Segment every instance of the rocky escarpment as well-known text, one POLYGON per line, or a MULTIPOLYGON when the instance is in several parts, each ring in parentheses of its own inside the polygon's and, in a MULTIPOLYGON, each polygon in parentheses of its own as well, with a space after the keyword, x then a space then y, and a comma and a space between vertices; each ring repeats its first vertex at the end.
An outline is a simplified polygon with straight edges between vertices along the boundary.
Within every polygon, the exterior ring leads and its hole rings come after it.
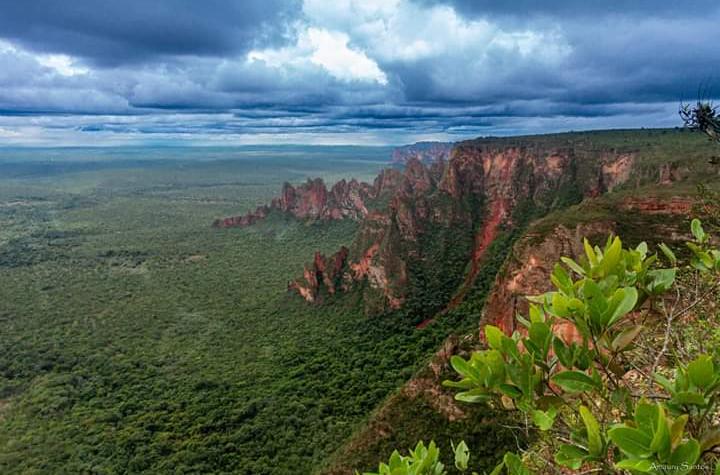
POLYGON ((430 210, 427 199, 432 189, 436 189, 444 171, 445 162, 439 162, 427 168, 416 159, 411 159, 402 173, 392 170, 385 170, 375 182, 376 194, 389 193, 386 210, 372 210, 366 215, 350 250, 344 248, 332 256, 327 257, 317 254, 313 262, 304 269, 303 277, 289 284, 289 289, 297 292, 310 302, 317 302, 323 293, 334 294, 337 290, 348 291, 358 282, 366 282, 377 293, 370 304, 386 305, 390 308, 399 308, 403 301, 397 295, 408 283, 407 261, 402 257, 412 255, 411 245, 421 231, 418 227, 421 221, 427 218, 430 210), (334 262, 336 266, 317 265, 324 262, 334 262), (330 287, 325 282, 335 282, 330 287))
MULTIPOLYGON (((437 311, 448 304, 452 307, 460 303, 474 283, 487 250, 498 234, 535 215, 603 193, 628 181, 633 160, 633 154, 615 154, 604 152, 593 161, 579 159, 573 147, 548 148, 530 143, 510 146, 475 141, 457 145, 450 160, 435 162, 429 168, 416 159, 411 159, 386 210, 374 212, 366 217, 349 252, 341 252, 346 259, 340 290, 358 288, 362 293, 368 314, 401 308, 406 302, 433 296, 432 301, 424 300, 420 307, 427 312, 437 311)), ((303 277, 291 283, 290 287, 312 302, 323 292, 323 280, 303 277)))
POLYGON ((364 183, 353 179, 349 181, 343 180, 338 181, 329 190, 321 178, 311 179, 297 187, 285 182, 279 196, 273 199, 269 205, 259 206, 256 210, 243 215, 219 219, 214 222, 214 226, 220 228, 250 226, 265 218, 272 212, 278 212, 290 215, 300 220, 336 220, 348 218, 355 220, 359 220, 367 216, 374 201, 391 192, 398 185, 400 172, 396 170, 387 170, 380 174, 373 184, 364 183))
POLYGON ((416 159, 425 165, 429 165, 435 162, 443 160, 449 160, 453 147, 453 143, 439 142, 419 142, 417 143, 396 148, 393 152, 392 157, 392 163, 399 165, 404 165, 412 159, 416 159))
MULTIPOLYGON (((644 186, 670 188, 681 182, 695 180, 714 172, 708 169, 707 151, 694 144, 692 159, 679 160, 675 144, 689 139, 664 132, 630 132, 622 131, 525 137, 477 139, 454 144, 448 160, 443 159, 445 151, 425 145, 428 150, 435 150, 441 156, 428 165, 410 146, 406 149, 404 169, 387 169, 371 184, 341 180, 328 190, 322 180, 311 180, 300 186, 285 185, 280 196, 250 214, 216 221, 215 226, 222 227, 251 225, 275 211, 306 220, 355 219, 360 224, 353 242, 333 255, 316 255, 299 278, 289 283, 288 288, 310 302, 322 302, 326 296, 344 292, 358 292, 368 315, 401 309, 424 319, 442 311, 449 311, 464 303, 479 288, 477 282, 487 283, 489 268, 485 263, 489 256, 498 256, 492 246, 508 246, 523 226, 555 209, 560 209, 611 192, 616 195, 644 186)), ((627 209, 640 208, 643 213, 657 204, 637 201, 627 204, 627 209)), ((673 203, 677 209, 687 209, 687 204, 673 203)))
MULTIPOLYGON (((413 430, 418 418, 433 418, 447 422, 454 438, 470 437, 478 431, 478 426, 473 426, 468 430, 463 425, 463 420, 487 418, 482 427, 499 428, 497 417, 503 416, 483 406, 483 414, 467 414, 477 405, 459 404, 454 399, 455 391, 442 385, 443 380, 453 378, 449 362, 451 357, 457 354, 467 357, 471 352, 483 346, 483 327, 487 324, 496 325, 509 334, 516 330, 523 330, 516 320, 516 314, 527 315, 528 303, 526 296, 539 294, 551 289, 550 274, 562 255, 581 260, 584 253, 582 243, 586 236, 592 243, 603 243, 609 234, 619 233, 629 245, 636 245, 638 239, 652 239, 677 245, 687 237, 687 210, 693 200, 684 196, 676 196, 670 200, 645 195, 641 197, 633 196, 616 201, 603 197, 592 199, 564 211, 559 211, 532 224, 515 243, 490 289, 480 320, 479 332, 461 337, 454 335, 449 336, 426 366, 417 373, 375 411, 366 425, 352 436, 337 454, 333 464, 320 473, 327 475, 351 475, 368 452, 372 453, 375 461, 386 446, 397 447, 404 433, 413 430), (628 240, 626 234, 636 237, 628 240)), ((553 331, 568 341, 578 336, 572 325, 560 321, 553 331)), ((418 434, 418 439, 426 434, 418 434)))
POLYGON ((310 302, 315 302, 318 297, 317 290, 322 285, 331 296, 339 289, 343 288, 343 284, 342 279, 346 264, 347 256, 349 251, 346 247, 342 247, 337 253, 330 258, 327 258, 320 253, 316 252, 313 262, 305 268, 303 278, 309 285, 302 287, 298 286, 295 282, 290 283, 290 288, 297 291, 304 299, 310 302))
MULTIPOLYGON (((675 196, 669 199, 655 196, 631 196, 614 203, 587 203, 567 213, 537 222, 514 245, 511 253, 503 268, 498 274, 484 309, 480 325, 493 324, 510 334, 517 329, 516 314, 527 315, 529 303, 526 297, 543 293, 551 290, 550 276, 556 263, 564 256, 571 257, 579 262, 584 260, 583 239, 587 238, 591 243, 602 245, 610 234, 621 235, 627 245, 633 246, 644 240, 652 246, 658 242, 679 246, 682 241, 688 238, 687 233, 689 215, 693 202, 692 198, 684 196, 675 196)), ((559 334, 572 328, 558 329, 559 334)))
POLYGON ((516 328, 516 314, 527 315, 529 304, 525 297, 531 295, 537 295, 551 290, 550 276, 556 263, 560 261, 560 257, 567 256, 576 259, 583 253, 583 238, 587 237, 592 241, 603 240, 609 235, 615 233, 616 227, 615 222, 609 219, 604 219, 569 227, 559 223, 551 232, 531 231, 516 243, 504 269, 499 273, 484 310, 483 326, 487 323, 497 326, 510 335, 516 328))

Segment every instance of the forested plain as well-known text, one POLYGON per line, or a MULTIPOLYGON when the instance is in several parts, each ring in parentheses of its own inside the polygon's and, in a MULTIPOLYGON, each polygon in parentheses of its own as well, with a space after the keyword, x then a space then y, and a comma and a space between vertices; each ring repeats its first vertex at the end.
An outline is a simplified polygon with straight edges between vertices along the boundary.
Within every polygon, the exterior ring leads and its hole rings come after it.
POLYGON ((101 150, 16 150, 0 159, 0 473, 224 473, 267 474, 310 473, 364 421, 370 411, 416 371, 458 321, 452 320, 416 331, 412 318, 366 319, 354 298, 332 301, 322 307, 313 307, 285 292, 288 281, 297 275, 316 250, 329 252, 350 241, 356 226, 352 221, 306 224, 277 216, 253 228, 220 230, 210 227, 215 218, 244 212, 276 195, 283 181, 298 182, 320 175, 329 183, 346 176, 371 180, 390 157, 386 149, 277 149, 270 152, 249 150, 235 156, 232 150, 133 150, 113 155, 101 150))

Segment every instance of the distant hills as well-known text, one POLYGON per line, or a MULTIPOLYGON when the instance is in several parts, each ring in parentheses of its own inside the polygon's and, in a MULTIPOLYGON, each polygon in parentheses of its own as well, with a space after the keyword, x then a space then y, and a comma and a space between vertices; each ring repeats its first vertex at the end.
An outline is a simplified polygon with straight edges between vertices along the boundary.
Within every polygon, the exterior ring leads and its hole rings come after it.
POLYGON ((412 144, 399 147, 394 150, 392 154, 392 163, 400 165, 405 165, 411 159, 415 158, 425 165, 430 164, 439 160, 449 160, 454 143, 450 142, 441 142, 429 141, 427 142, 419 142, 412 144))

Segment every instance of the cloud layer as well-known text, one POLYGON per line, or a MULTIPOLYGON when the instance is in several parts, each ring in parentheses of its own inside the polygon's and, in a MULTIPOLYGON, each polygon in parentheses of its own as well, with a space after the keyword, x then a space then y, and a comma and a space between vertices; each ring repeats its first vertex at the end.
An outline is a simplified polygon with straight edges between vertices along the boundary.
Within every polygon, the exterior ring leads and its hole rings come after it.
POLYGON ((400 143, 422 139, 453 140, 480 135, 526 133, 592 128, 674 126, 678 100, 695 98, 699 88, 717 96, 720 59, 720 5, 714 2, 635 1, 579 2, 568 0, 537 2, 399 0, 211 1, 110 1, 0 0, 0 140, 7 144, 53 145, 192 142, 197 143, 400 143))

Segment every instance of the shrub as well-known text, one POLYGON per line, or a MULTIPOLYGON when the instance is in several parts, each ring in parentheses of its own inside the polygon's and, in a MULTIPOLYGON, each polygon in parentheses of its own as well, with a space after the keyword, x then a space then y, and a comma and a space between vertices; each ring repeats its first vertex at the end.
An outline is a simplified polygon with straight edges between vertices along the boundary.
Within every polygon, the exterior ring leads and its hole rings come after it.
MULTIPOLYGON (((584 242, 585 257, 579 262, 563 257, 550 276, 555 290, 531 298, 529 315, 517 317, 523 328, 509 336, 490 324, 484 328, 488 349, 473 353, 468 360, 455 355, 450 362, 462 379, 443 383, 459 390, 455 399, 468 403, 479 403, 521 412, 540 439, 533 451, 521 455, 508 452, 492 473, 526 474, 556 468, 600 472, 658 473, 689 474, 720 442, 720 430, 712 426, 720 389, 720 367, 712 354, 696 354, 687 362, 673 355, 688 353, 673 347, 673 324, 713 294, 720 283, 720 251, 714 248, 699 219, 690 225, 694 240, 687 243, 691 256, 688 268, 679 269, 676 256, 666 245, 659 245, 659 253, 650 253, 645 242, 632 249, 624 248, 619 237, 610 237, 602 248, 584 242), (679 292, 676 280, 679 270, 693 272, 699 285, 689 300, 679 292), (651 321, 663 322, 664 327, 660 341, 652 348, 640 345, 651 321), (570 323, 577 333, 569 337, 558 332, 558 324, 570 323)), ((406 457, 394 454, 395 465, 380 465, 379 474, 444 474, 445 468, 434 464, 427 453, 417 448, 406 457), (408 468, 394 471, 399 459, 408 468)), ((466 472, 470 455, 464 443, 454 447, 457 471, 466 472)))

